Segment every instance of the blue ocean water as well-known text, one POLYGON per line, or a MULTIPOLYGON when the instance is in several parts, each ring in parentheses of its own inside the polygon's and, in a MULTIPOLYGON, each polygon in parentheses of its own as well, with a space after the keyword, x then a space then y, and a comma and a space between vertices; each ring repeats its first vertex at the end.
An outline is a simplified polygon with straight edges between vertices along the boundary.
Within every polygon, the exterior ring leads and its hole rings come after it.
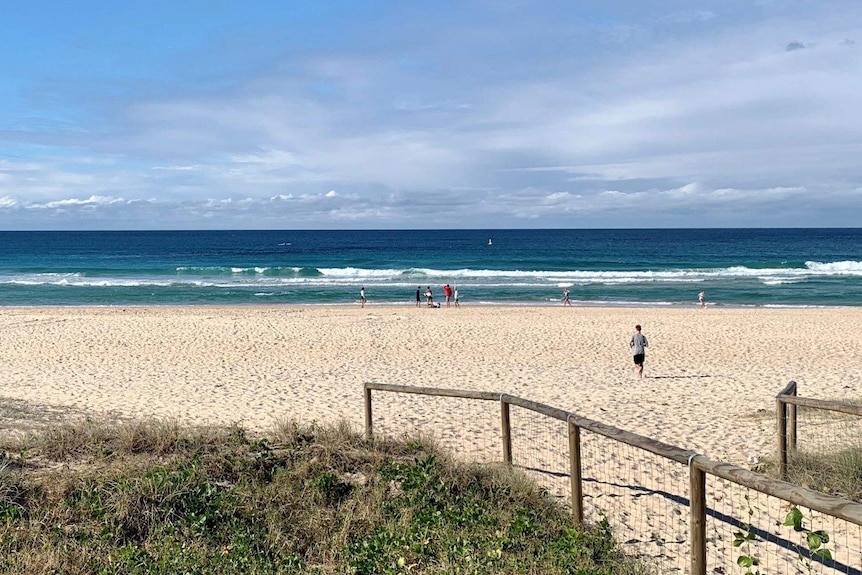
POLYGON ((414 302, 416 288, 430 286, 439 297, 444 283, 457 285, 463 304, 559 305, 562 288, 569 286, 574 304, 693 306, 699 291, 705 291, 710 304, 734 306, 862 306, 862 228, 844 229, 475 230, 299 231, 0 232, 0 306, 68 305, 337 304, 357 302, 360 287, 365 286, 371 304, 401 304, 414 302))

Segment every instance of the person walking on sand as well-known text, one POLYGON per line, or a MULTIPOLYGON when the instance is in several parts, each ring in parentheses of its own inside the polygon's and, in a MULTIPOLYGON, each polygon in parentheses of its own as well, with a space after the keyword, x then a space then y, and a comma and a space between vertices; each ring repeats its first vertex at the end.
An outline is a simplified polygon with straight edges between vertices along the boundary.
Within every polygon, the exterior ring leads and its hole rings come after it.
POLYGON ((454 298, 454 303, 455 307, 459 307, 459 292, 457 288, 457 286, 454 290, 453 294, 454 298))
POLYGON ((428 307, 432 307, 433 303, 433 294, 431 289, 429 285, 425 290, 425 294, 427 305, 428 307))
POLYGON ((361 307, 365 308, 364 307, 364 306, 367 300, 366 298, 364 285, 360 290, 360 299, 361 307))
POLYGON ((417 285, 415 297, 416 301, 416 307, 419 307, 420 305, 421 298, 420 297, 421 291, 421 287, 417 285))
POLYGON ((563 295, 562 300, 564 306, 571 306, 570 296, 570 292, 568 287, 565 287, 563 291, 563 295))
POLYGON ((635 325, 636 333, 631 336, 630 342, 630 346, 638 378, 642 378, 645 358, 645 349, 648 345, 647 339, 641 332, 641 325, 635 325))
POLYGON ((705 292, 701 290, 698 294, 698 300, 702 309, 706 308, 705 296, 705 292))

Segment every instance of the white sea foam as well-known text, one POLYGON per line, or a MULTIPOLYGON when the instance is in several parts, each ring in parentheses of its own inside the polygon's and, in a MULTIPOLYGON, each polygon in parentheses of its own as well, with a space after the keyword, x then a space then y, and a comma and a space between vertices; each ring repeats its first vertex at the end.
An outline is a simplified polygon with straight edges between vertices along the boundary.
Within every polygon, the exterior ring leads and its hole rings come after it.
POLYGON ((511 280, 522 286, 525 279, 559 286, 572 285, 672 282, 677 283, 697 283, 719 279, 757 279, 769 285, 802 281, 810 278, 834 275, 847 276, 862 276, 862 262, 847 261, 830 263, 807 262, 805 268, 751 268, 744 266, 732 266, 724 268, 655 270, 563 270, 559 271, 547 270, 440 269, 426 268, 394 269, 332 268, 317 269, 328 281, 338 282, 344 280, 401 280, 410 283, 411 279, 419 283, 428 282, 455 282, 459 280, 511 280))
POLYGON ((807 261, 805 267, 755 268, 740 266, 706 269, 639 270, 522 270, 405 268, 371 269, 353 267, 335 268, 319 268, 307 275, 300 275, 304 267, 200 267, 176 267, 177 275, 141 277, 92 277, 77 273, 47 273, 13 274, 0 278, 0 284, 76 286, 104 287, 173 286, 182 285, 225 288, 241 288, 258 287, 265 291, 285 285, 332 287, 354 285, 358 283, 384 284, 388 287, 412 289, 417 285, 464 284, 479 288, 555 288, 597 285, 656 284, 683 284, 736 279, 758 281, 767 286, 777 286, 829 277, 862 277, 862 261, 819 262, 807 261))
POLYGON ((298 273, 302 271, 303 267, 266 267, 258 266, 242 267, 236 266, 232 267, 216 266, 179 266, 175 268, 175 272, 190 272, 213 273, 223 273, 242 274, 252 272, 259 274, 264 274, 270 272, 288 271, 294 273, 298 273))
MULTIPOLYGON (((231 272, 235 274, 243 274, 251 272, 258 274, 264 274, 272 268, 266 267, 232 267, 231 272)), ((299 271, 298 269, 293 271, 299 271)))
POLYGON ((317 271, 323 275, 331 278, 374 279, 387 279, 399 276, 410 270, 390 269, 366 269, 349 267, 347 268, 317 268, 317 271))
POLYGON ((858 261, 845 261, 825 263, 810 261, 806 261, 805 264, 807 268, 813 271, 823 273, 839 275, 845 275, 862 276, 862 262, 858 261))
POLYGON ((209 272, 220 271, 228 271, 232 269, 227 267, 219 266, 179 266, 174 269, 179 272, 194 271, 205 271, 209 272))
POLYGON ((806 278, 760 278, 763 284, 769 286, 774 286, 788 284, 794 284, 804 282, 806 278))

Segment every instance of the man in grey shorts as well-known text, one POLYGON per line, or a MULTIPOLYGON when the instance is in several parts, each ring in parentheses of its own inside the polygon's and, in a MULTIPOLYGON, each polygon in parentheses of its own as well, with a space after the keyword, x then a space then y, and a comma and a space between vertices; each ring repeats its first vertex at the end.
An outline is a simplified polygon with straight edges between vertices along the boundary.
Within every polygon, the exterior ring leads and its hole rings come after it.
POLYGON ((632 335, 630 342, 630 346, 632 353, 637 375, 639 378, 643 378, 643 371, 645 356, 645 349, 648 345, 647 339, 641 332, 641 325, 635 325, 636 333, 632 335))

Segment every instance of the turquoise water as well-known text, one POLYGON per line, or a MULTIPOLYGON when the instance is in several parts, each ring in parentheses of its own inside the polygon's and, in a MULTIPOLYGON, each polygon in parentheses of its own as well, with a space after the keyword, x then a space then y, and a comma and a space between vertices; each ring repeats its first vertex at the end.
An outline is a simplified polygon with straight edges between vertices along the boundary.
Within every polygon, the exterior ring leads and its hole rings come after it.
POLYGON ((55 305, 341 304, 357 301, 360 287, 365 286, 371 304, 413 303, 417 286, 429 286, 440 296, 442 284, 457 284, 464 305, 500 304, 525 305, 558 305, 562 289, 568 285, 575 305, 694 305, 699 291, 705 291, 710 304, 737 306, 862 306, 862 228, 844 229, 573 230, 224 231, 112 232, 0 232, 0 304, 10 306, 55 305))

